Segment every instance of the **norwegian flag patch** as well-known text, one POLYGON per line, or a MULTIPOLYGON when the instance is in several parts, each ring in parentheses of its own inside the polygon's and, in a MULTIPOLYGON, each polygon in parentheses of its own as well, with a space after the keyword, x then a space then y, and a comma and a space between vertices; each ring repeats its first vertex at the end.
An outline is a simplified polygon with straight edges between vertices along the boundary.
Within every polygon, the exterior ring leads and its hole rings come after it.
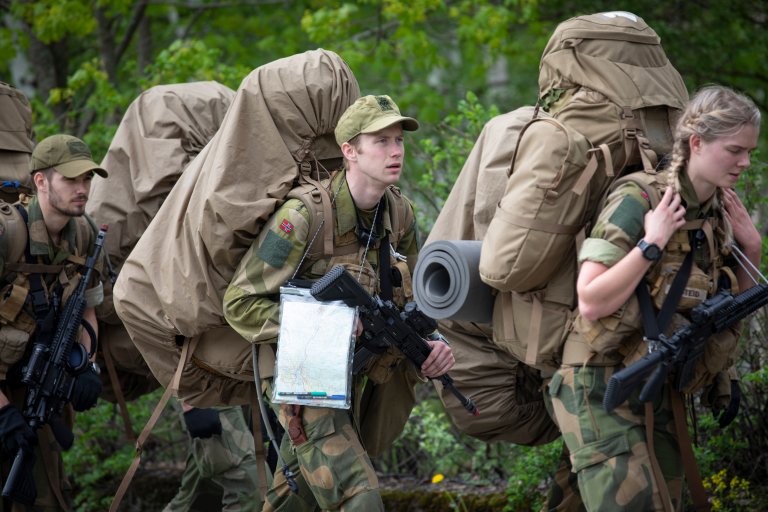
POLYGON ((287 234, 291 233, 294 227, 295 226, 286 219, 283 219, 279 228, 287 234))

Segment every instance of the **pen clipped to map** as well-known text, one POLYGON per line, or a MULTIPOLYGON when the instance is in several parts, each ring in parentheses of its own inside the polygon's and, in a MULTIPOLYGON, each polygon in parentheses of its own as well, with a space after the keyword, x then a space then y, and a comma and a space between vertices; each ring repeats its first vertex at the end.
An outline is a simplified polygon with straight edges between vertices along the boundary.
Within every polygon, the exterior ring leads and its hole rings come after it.
POLYGON ((339 394, 333 394, 329 395, 325 392, 278 392, 278 395, 282 397, 288 397, 305 400, 317 399, 322 400, 345 400, 347 395, 339 394))

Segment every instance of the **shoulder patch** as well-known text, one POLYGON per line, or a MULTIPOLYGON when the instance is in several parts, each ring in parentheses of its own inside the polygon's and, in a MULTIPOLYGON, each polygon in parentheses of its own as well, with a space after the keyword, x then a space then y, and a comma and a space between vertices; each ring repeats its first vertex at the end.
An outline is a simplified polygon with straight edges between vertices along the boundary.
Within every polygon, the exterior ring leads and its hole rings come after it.
POLYGON ((635 197, 629 196, 625 196, 610 217, 608 222, 614 225, 626 233, 629 237, 634 238, 640 235, 643 228, 644 217, 646 210, 645 206, 638 201, 635 197))
POLYGON ((267 264, 275 268, 282 268, 290 253, 293 246, 290 241, 285 239, 270 229, 269 229, 265 238, 258 250, 257 255, 267 264))

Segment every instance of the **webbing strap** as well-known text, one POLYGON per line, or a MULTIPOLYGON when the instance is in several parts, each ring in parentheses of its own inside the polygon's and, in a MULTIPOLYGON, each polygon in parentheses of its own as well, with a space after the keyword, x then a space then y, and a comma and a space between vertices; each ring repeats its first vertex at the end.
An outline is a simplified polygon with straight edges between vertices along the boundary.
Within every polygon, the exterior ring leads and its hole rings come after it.
MULTIPOLYGON (((71 512, 71 508, 64 498, 60 488, 61 482, 57 480, 54 470, 57 466, 57 461, 54 461, 53 454, 50 450, 43 449, 39 450, 41 454, 45 468, 45 472, 49 483, 49 485, 59 504, 64 511, 71 512)), ((49 443, 55 442, 50 429, 43 431, 42 435, 46 438, 46 442, 49 443)))
POLYGON ((173 391, 177 393, 179 389, 181 377, 183 369, 188 361, 190 356, 194 351, 201 337, 202 336, 196 336, 190 339, 185 337, 182 346, 179 362, 173 378, 169 387, 173 391))
MULTIPOLYGON (((32 271, 29 275, 30 290, 29 291, 35 316, 35 320, 37 329, 41 329, 43 323, 49 312, 49 307, 48 298, 45 291, 40 274, 32 271)), ((31 241, 28 235, 25 251, 26 262, 33 265, 35 261, 31 253, 31 241)), ((26 227, 28 225, 28 215, 25 209, 20 205, 16 205, 18 211, 23 219, 26 227)))
POLYGON ((612 157, 609 146, 604 143, 599 146, 599 148, 602 152, 605 163, 605 172, 607 177, 613 177, 615 173, 614 172, 613 162, 612 157))
POLYGON ((670 387, 670 396, 679 446, 689 489, 694 503, 694 511, 710 512, 711 508, 706 492, 704 488, 693 451, 691 439, 689 435, 685 414, 685 408, 679 391, 670 387))
POLYGON ((648 455, 654 479, 656 483, 665 512, 673 512, 674 510, 666 481, 663 476, 655 451, 654 434, 654 414, 652 402, 645 402, 645 409, 646 445, 647 445, 648 455))
POLYGON ((251 405, 250 408, 251 412, 252 430, 254 441, 254 451, 257 468, 258 490, 262 504, 266 499, 266 494, 268 490, 266 470, 266 453, 262 433, 260 415, 259 410, 251 405))
POLYGON ((56 265, 43 264, 39 263, 9 263, 5 265, 6 270, 21 273, 35 273, 58 274, 66 267, 60 264, 56 265))
POLYGON ((593 177, 598 166, 597 156, 595 152, 591 150, 589 160, 586 167, 583 170, 576 183, 572 188, 572 190, 575 194, 580 196, 582 194, 593 177))
POLYGON ((320 198, 322 203, 322 210, 318 214, 323 222, 321 226, 323 229, 323 256, 332 256, 334 244, 334 223, 335 215, 333 215, 333 207, 328 193, 318 180, 316 180, 307 175, 302 175, 303 179, 316 187, 320 194, 320 198), (323 214, 323 212, 331 212, 329 218, 332 220, 329 222, 325 222, 326 217, 323 214))
POLYGON ((659 336, 664 332, 675 311, 684 291, 690 275, 692 267, 694 250, 692 249, 686 256, 676 276, 675 276, 657 317, 654 314, 647 283, 643 277, 636 287, 636 294, 638 298, 644 329, 644 337, 651 340, 658 340, 659 336))
POLYGON ((125 398, 121 386, 117 377, 117 371, 112 356, 106 346, 107 340, 102 340, 101 345, 109 378, 118 403, 124 426, 127 438, 133 441, 136 441, 136 435, 133 429, 125 398))
POLYGON ((120 504, 137 470, 140 463, 143 446, 163 411, 171 395, 172 391, 169 386, 165 391, 144 428, 140 434, 136 443, 136 454, 119 487, 110 506, 109 512, 117 512, 120 504))
POLYGON ((110 512, 116 512, 122 499, 130 484, 140 462, 143 446, 163 411, 171 395, 171 387, 165 389, 165 391, 136 442, 136 454, 132 463, 122 481, 115 495, 115 497, 110 507, 110 512))
POLYGON ((537 354, 539 354, 539 344, 543 319, 543 306, 542 302, 537 294, 532 294, 532 307, 531 318, 527 340, 526 359, 525 363, 532 366, 537 366, 537 354))

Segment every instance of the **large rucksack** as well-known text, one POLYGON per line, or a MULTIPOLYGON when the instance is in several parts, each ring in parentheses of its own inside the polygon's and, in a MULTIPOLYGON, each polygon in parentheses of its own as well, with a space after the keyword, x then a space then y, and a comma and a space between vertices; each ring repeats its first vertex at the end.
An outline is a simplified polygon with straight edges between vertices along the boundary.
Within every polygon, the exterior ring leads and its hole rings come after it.
MULTIPOLYGON (((312 181, 319 172, 339 165, 341 154, 332 132, 340 116, 359 95, 358 85, 347 65, 337 54, 322 49, 281 59, 255 69, 242 82, 217 134, 189 165, 124 263, 114 289, 115 309, 160 385, 170 387, 179 398, 195 406, 252 403, 256 401, 250 343, 227 325, 222 312, 222 298, 238 263, 268 218, 282 202, 299 177, 312 181)), ((259 362, 262 375, 270 375, 273 370, 266 357, 259 362)))
POLYGON ((28 100, 22 92, 10 85, 0 82, 0 141, 0 198, 9 203, 13 203, 18 199, 19 193, 31 193, 31 180, 29 166, 29 161, 35 142, 34 132, 32 126, 32 111, 28 100))
MULTIPOLYGON (((110 225, 105 247, 115 271, 119 272, 124 261, 146 229, 186 167, 216 133, 236 92, 214 81, 207 81, 156 86, 144 91, 127 108, 101 165, 110 172, 109 180, 94 180, 86 210, 101 223, 110 225)), ((100 338, 99 364, 108 371, 102 372, 103 398, 113 402, 132 400, 160 386, 116 315, 108 288, 105 301, 97 310, 100 338)))
MULTIPOLYGON (((540 432, 520 432, 537 426, 509 414, 533 398, 519 395, 517 388, 500 376, 520 361, 548 375, 559 367, 562 345, 575 313, 576 252, 610 183, 623 172, 654 166, 658 157, 671 150, 674 125, 688 98, 682 79, 668 60, 654 31, 640 18, 629 13, 601 13, 569 19, 558 26, 545 49, 540 66, 539 104, 552 117, 519 110, 495 119, 486 125, 426 243, 438 240, 483 240, 478 273, 496 292, 491 326, 463 322, 454 351, 459 359, 480 360, 484 364, 453 368, 452 375, 458 388, 472 395, 487 418, 481 427, 469 423, 442 390, 443 403, 458 427, 477 437, 512 441, 523 436, 540 442, 553 432, 543 419, 540 432), (530 113, 529 122, 521 124, 518 113, 530 113), (474 212, 464 207, 474 197, 474 212), (472 217, 472 230, 465 227, 472 217)), ((543 404, 532 405, 533 414, 543 414, 543 404)), ((538 371, 527 377, 535 382, 538 371)))

